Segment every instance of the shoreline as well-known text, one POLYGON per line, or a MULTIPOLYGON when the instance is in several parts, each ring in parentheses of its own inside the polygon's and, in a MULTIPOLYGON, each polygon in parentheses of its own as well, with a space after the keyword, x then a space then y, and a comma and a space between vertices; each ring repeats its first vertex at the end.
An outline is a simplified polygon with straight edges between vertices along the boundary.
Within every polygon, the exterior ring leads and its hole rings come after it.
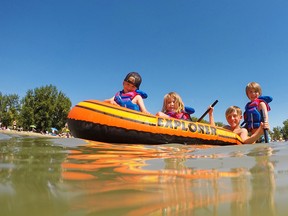
POLYGON ((53 138, 65 138, 67 137, 63 137, 56 135, 58 136, 53 136, 49 134, 43 134, 35 132, 29 131, 24 131, 8 130, 0 130, 0 133, 8 135, 16 136, 15 135, 25 136, 34 137, 32 136, 36 137, 40 137, 53 138))

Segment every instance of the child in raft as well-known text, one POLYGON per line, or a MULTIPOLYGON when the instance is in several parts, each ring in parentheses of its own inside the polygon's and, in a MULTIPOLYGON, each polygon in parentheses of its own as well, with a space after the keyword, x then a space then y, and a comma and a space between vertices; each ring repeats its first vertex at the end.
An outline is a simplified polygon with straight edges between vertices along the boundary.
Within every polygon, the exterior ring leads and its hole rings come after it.
MULTIPOLYGON (((261 125, 261 122, 269 123, 268 111, 272 110, 268 104, 272 101, 272 97, 268 96, 262 96, 262 89, 260 85, 256 82, 251 82, 249 83, 248 83, 245 90, 246 92, 247 97, 249 98, 250 102, 247 103, 245 107, 244 118, 245 127, 251 135, 253 135, 261 125)), ((262 136, 258 142, 264 142, 264 137, 262 136)))
POLYGON ((181 97, 175 92, 171 92, 167 94, 164 97, 162 109, 160 112, 156 113, 157 116, 164 117, 170 117, 178 119, 189 120, 191 120, 190 114, 192 114, 196 111, 194 109, 189 107, 185 107, 181 97))
POLYGON ((124 79, 123 84, 123 90, 120 91, 115 94, 112 98, 104 100, 104 102, 107 102, 116 105, 139 111, 146 113, 150 113, 146 110, 143 99, 145 99, 148 97, 147 94, 142 91, 139 90, 140 85, 142 81, 142 79, 139 73, 135 72, 129 72, 124 79))
MULTIPOLYGON (((240 126, 240 122, 243 118, 242 114, 242 110, 237 106, 230 106, 226 111, 225 113, 226 119, 229 125, 224 126, 224 128, 229 130, 239 135, 241 138, 244 144, 252 144, 256 142, 263 134, 263 129, 269 129, 269 125, 268 122, 262 123, 262 121, 258 129, 249 137, 248 132, 246 128, 241 128, 240 126)), ((209 121, 212 126, 215 126, 213 114, 213 107, 211 107, 209 113, 209 121)))

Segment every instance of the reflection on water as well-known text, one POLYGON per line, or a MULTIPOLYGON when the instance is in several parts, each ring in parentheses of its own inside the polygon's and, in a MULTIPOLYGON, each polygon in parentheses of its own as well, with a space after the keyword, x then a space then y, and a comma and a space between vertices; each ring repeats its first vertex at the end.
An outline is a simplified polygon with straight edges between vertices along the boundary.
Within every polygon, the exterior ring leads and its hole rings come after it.
POLYGON ((288 209, 286 202, 288 197, 287 143, 282 143, 219 147, 193 145, 189 146, 181 145, 119 145, 95 142, 85 142, 75 139, 47 139, 19 138, 0 140, 0 197, 1 215, 124 215, 242 215, 284 215, 288 209))

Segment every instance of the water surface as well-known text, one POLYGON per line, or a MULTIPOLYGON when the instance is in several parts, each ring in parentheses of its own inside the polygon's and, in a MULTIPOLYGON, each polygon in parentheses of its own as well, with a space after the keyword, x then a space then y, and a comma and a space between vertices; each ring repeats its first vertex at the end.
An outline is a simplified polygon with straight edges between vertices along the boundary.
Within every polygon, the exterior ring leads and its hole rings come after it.
POLYGON ((236 146, 222 146, 186 145, 173 144, 165 145, 138 145, 114 144, 95 142, 78 139, 63 139, 11 136, 0 134, 0 196, 1 216, 27 215, 31 216, 66 215, 72 216, 85 215, 172 215, 237 215, 259 215, 263 216, 280 215, 287 215, 288 209, 288 153, 287 142, 236 146))

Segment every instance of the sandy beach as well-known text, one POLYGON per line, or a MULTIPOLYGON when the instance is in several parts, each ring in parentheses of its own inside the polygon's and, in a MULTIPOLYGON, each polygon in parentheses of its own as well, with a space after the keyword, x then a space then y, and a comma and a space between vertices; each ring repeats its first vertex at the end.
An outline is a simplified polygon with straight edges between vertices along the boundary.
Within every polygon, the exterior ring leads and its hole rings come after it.
POLYGON ((12 137, 15 136, 23 136, 40 137, 57 138, 61 138, 63 137, 56 135, 58 136, 53 136, 49 134, 43 134, 30 131, 24 131, 8 130, 0 130, 0 133, 12 136, 12 137))

